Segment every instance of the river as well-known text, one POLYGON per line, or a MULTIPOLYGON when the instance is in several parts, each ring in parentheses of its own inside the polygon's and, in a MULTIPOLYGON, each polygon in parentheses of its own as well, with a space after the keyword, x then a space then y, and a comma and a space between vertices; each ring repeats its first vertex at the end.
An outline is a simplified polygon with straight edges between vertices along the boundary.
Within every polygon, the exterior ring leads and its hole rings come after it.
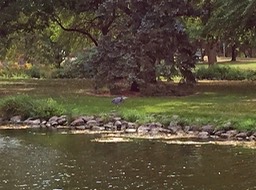
POLYGON ((204 145, 170 144, 157 140, 149 140, 135 139, 130 142, 122 142, 118 143, 112 142, 97 142, 93 140, 100 135, 70 134, 64 134, 54 131, 12 130, 0 130, 0 189, 9 190, 34 190, 38 189, 43 190, 74 190, 78 189, 97 190, 115 189, 120 190, 133 190, 137 189, 144 190, 251 190, 256 189, 256 149, 252 149, 232 146, 224 146, 209 144, 204 145))

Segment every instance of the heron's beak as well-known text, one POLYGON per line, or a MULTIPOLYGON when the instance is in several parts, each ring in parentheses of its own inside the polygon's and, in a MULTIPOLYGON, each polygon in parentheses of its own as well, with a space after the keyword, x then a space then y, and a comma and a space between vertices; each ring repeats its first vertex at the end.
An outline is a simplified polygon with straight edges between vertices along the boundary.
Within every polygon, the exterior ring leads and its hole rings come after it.
POLYGON ((122 97, 124 100, 128 98, 129 97, 122 97))

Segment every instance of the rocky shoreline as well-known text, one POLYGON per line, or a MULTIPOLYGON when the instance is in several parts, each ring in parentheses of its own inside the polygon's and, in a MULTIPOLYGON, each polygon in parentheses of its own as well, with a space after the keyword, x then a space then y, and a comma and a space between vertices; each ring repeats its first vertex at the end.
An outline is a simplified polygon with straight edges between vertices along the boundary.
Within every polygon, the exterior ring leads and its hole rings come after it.
POLYGON ((165 126, 159 122, 155 123, 137 124, 139 123, 125 121, 121 117, 111 116, 107 118, 92 116, 81 116, 71 120, 67 116, 63 115, 64 116, 54 116, 47 120, 29 118, 23 121, 20 116, 15 116, 11 118, 7 121, 1 120, 1 124, 0 129, 16 129, 33 128, 66 129, 72 130, 78 132, 76 133, 87 131, 87 133, 116 133, 120 134, 121 133, 127 136, 131 135, 155 137, 159 136, 164 137, 173 137, 171 136, 182 138, 182 137, 189 138, 195 138, 207 140, 217 140, 240 141, 247 141, 256 142, 256 131, 240 131, 231 127, 221 128, 216 128, 212 125, 198 126, 182 126, 178 125, 174 122, 170 122, 169 126, 165 126))

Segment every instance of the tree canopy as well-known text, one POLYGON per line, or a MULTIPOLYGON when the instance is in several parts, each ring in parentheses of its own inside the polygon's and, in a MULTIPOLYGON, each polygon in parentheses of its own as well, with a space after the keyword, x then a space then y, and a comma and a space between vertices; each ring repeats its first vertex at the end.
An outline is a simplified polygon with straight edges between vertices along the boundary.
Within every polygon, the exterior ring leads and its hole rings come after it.
POLYGON ((37 64, 49 62, 58 66, 71 53, 79 52, 83 54, 74 64, 78 64, 77 68, 87 76, 93 77, 98 85, 103 82, 111 86, 120 80, 124 80, 128 83, 142 87, 150 83, 156 83, 157 77, 162 76, 169 78, 178 73, 184 78, 185 83, 195 82, 192 72, 195 64, 195 58, 196 44, 192 42, 199 39, 207 39, 210 45, 221 39, 227 42, 251 42, 255 34, 256 0, 250 0, 241 1, 231 0, 115 0, 30 0, 3 0, 0 4, 0 31, 1 55, 2 59, 24 56, 26 60, 37 64))

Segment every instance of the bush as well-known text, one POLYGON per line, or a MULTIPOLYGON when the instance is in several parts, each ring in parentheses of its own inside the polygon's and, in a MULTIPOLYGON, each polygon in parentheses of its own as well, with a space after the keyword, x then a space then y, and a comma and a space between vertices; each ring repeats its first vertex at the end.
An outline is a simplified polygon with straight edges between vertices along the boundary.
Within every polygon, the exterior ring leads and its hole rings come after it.
POLYGON ((63 62, 61 66, 61 68, 55 70, 52 74, 52 78, 93 78, 93 77, 95 74, 95 69, 91 63, 90 62, 92 54, 94 54, 95 50, 94 48, 86 50, 86 53, 82 52, 83 53, 78 53, 74 59, 68 59, 63 62))
POLYGON ((248 70, 242 70, 238 68, 232 68, 228 66, 223 66, 215 65, 207 68, 205 67, 200 67, 196 72, 195 74, 197 79, 202 80, 206 79, 209 80, 251 80, 255 80, 256 78, 256 71, 248 70))
POLYGON ((29 77, 34 78, 39 78, 37 79, 42 78, 41 72, 39 67, 35 66, 32 66, 32 67, 27 70, 26 69, 26 73, 29 77))
POLYGON ((38 118, 47 119, 54 115, 60 115, 64 113, 65 111, 63 107, 59 105, 56 101, 50 98, 46 99, 39 100, 35 100, 28 96, 24 95, 20 95, 18 96, 14 96, 8 97, 2 100, 0 106, 0 113, 2 118, 5 119, 9 119, 13 116, 15 116, 19 115, 24 119, 28 118, 29 117, 34 117, 38 118))

